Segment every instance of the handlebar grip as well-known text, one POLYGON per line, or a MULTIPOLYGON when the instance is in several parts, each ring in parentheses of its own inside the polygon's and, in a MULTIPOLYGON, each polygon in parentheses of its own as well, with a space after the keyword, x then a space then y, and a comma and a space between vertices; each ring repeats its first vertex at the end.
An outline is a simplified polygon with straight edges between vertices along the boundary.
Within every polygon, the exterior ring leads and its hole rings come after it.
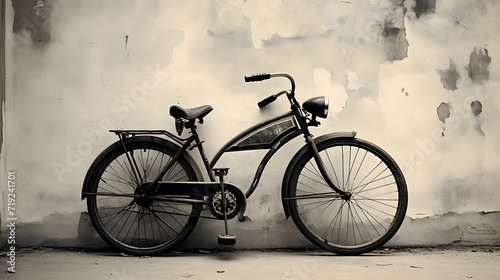
POLYGON ((263 73, 259 74, 255 74, 248 76, 244 76, 245 82, 256 82, 269 79, 271 78, 271 74, 266 73, 263 73))
POLYGON ((258 104, 259 108, 261 108, 273 102, 277 99, 277 96, 276 95, 272 95, 268 97, 259 102, 258 102, 257 106, 258 104))

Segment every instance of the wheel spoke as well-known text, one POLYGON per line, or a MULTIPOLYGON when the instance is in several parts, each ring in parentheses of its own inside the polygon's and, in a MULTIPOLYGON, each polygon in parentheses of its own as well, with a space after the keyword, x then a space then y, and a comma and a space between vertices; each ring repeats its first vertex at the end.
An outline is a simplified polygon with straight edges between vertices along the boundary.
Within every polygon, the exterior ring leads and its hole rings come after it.
POLYGON ((361 198, 356 198, 356 201, 368 201, 379 204, 379 205, 389 207, 395 209, 397 209, 397 206, 392 205, 384 202, 387 201, 398 201, 398 199, 373 199, 366 197, 361 196, 361 198))
MULTIPOLYGON (((355 200, 358 206, 365 205, 366 208, 369 208, 381 214, 383 214, 389 217, 391 217, 394 215, 388 212, 367 204, 365 200, 355 200)), ((397 209, 397 206, 390 205, 386 203, 381 202, 377 200, 370 200, 368 201, 373 202, 379 204, 380 206, 384 206, 384 208, 388 208, 387 207, 394 209, 397 209)))
MULTIPOLYGON (((335 179, 336 179, 337 185, 339 185, 339 181, 340 182, 338 178, 337 174, 335 170, 337 169, 335 167, 334 169, 334 164, 333 164, 331 159, 330 156, 329 152, 325 150, 326 151, 324 151, 326 155, 332 171, 333 171, 335 179)), ((323 179, 322 176, 321 178, 323 179)))
MULTIPOLYGON (((136 181, 125 180, 124 175, 120 175, 119 171, 116 170, 114 166, 110 164, 108 169, 106 169, 100 179, 100 180, 107 179, 103 177, 106 176, 112 176, 114 177, 112 181, 116 183, 120 183, 123 185, 129 186, 131 190, 135 190, 135 186, 138 185, 134 182, 136 181)), ((121 169, 123 169, 123 168, 117 160, 116 162, 121 169)), ((107 178, 108 181, 112 178, 107 178)))
MULTIPOLYGON (((379 221, 384 221, 381 219, 376 217, 370 212, 369 212, 362 207, 361 206, 359 203, 355 203, 356 206, 361 210, 368 222, 370 222, 370 223, 377 233, 378 234, 380 235, 380 233, 372 222, 373 221, 374 221, 385 230, 387 230, 387 228, 379 221)), ((371 207, 367 207, 374 210, 378 210, 376 209, 371 207)), ((386 213, 388 216, 392 216, 390 214, 386 213)))
MULTIPOLYGON (((365 234, 366 232, 369 238, 370 236, 370 235, 369 231, 366 226, 364 222, 363 223, 363 219, 357 210, 357 208, 355 207, 353 207, 354 211, 355 212, 357 217, 358 217, 359 221, 363 227, 365 231, 365 234)), ((359 225, 358 227, 358 223, 356 223, 356 226, 358 230, 359 235, 361 239, 361 242, 366 243, 370 241, 371 240, 366 239, 366 242, 364 238, 363 239, 363 234, 361 231, 359 225)))
MULTIPOLYGON (((159 154, 158 152, 154 158, 154 159, 150 165, 146 163, 147 170, 146 171, 144 176, 146 181, 148 179, 150 174, 154 167, 156 162, 157 162, 159 155, 160 157, 160 152, 159 154)), ((149 149, 148 151, 148 160, 149 158, 149 149)))
MULTIPOLYGON (((324 186, 328 186, 329 185, 325 183, 327 182, 317 180, 309 176, 305 175, 303 175, 304 177, 313 181, 319 184, 324 186)), ((323 179, 322 176, 321 179, 323 179)), ((309 187, 311 187, 310 185, 309 187)))
POLYGON ((155 218, 162 222, 162 224, 163 224, 170 228, 174 233, 178 234, 178 231, 172 226, 163 219, 157 215, 154 211, 151 212, 155 218))
POLYGON ((125 180, 122 176, 120 176, 118 171, 111 165, 110 164, 109 169, 106 170, 105 173, 115 177, 114 180, 118 181, 116 182, 121 182, 122 184, 130 186, 134 191, 136 184, 134 181, 125 180))
POLYGON ((294 199, 298 200, 307 199, 317 199, 321 198, 332 199, 339 199, 342 197, 337 194, 332 192, 318 193, 313 193, 309 192, 309 193, 302 195, 297 195, 294 199))
POLYGON ((395 185, 396 183, 394 182, 390 182, 392 183, 387 183, 379 186, 375 186, 368 189, 362 189, 361 191, 357 192, 354 193, 357 195, 361 193, 364 193, 369 192, 374 190, 378 190, 382 188, 384 188, 388 186, 395 185))
MULTIPOLYGON (((356 151, 355 156, 354 154, 354 159, 351 160, 351 153, 352 147, 350 147, 350 155, 349 164, 348 181, 349 182, 351 182, 351 177, 352 171, 356 162, 359 150, 359 147, 356 151)), ((352 193, 352 191, 349 187, 347 190, 347 191, 352 193)), ((348 187, 350 185, 348 182, 348 187)))

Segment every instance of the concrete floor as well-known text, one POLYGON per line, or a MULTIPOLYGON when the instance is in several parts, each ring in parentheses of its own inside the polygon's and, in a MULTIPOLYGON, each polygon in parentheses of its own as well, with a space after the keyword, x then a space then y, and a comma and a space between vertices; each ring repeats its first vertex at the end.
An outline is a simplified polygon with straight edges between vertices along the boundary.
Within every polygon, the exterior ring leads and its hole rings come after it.
POLYGON ((338 256, 320 251, 240 251, 218 252, 201 251, 195 252, 176 252, 154 257, 127 257, 115 252, 98 252, 57 250, 51 249, 26 249, 16 252, 16 273, 7 273, 7 260, 6 253, 1 254, 0 279, 40 280, 45 279, 56 280, 60 279, 85 280, 97 279, 101 280, 178 279, 295 279, 409 279, 500 279, 500 248, 468 247, 466 248, 416 249, 390 249, 376 251, 367 255, 351 257, 338 256))

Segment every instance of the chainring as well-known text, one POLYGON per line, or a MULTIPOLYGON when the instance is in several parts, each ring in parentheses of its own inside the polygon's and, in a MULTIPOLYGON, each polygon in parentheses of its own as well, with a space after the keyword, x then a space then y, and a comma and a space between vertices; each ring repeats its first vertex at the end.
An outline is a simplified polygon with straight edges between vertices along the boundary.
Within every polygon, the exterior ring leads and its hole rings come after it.
MULTIPOLYGON (((244 204, 244 197, 241 197, 241 193, 237 188, 236 190, 230 185, 225 185, 226 209, 226 213, 227 219, 232 219, 240 212, 241 208, 244 204)), ((223 204, 222 197, 222 193, 220 190, 210 195, 209 200, 209 208, 212 214, 218 219, 224 219, 223 204)))

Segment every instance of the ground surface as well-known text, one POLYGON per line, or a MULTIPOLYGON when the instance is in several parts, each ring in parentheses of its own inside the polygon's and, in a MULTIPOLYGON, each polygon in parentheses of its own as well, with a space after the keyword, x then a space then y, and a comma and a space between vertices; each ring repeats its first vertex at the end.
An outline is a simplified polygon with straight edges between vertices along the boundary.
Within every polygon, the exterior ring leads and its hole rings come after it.
POLYGON ((400 249, 391 249, 379 250, 367 255, 350 257, 334 255, 320 251, 237 251, 215 252, 206 251, 186 252, 175 252, 155 257, 130 257, 114 252, 48 249, 23 249, 16 252, 16 273, 8 273, 7 253, 1 252, 0 279, 40 280, 45 279, 99 280, 180 279, 312 279, 451 279, 500 279, 500 247, 467 247, 466 248, 400 249))

